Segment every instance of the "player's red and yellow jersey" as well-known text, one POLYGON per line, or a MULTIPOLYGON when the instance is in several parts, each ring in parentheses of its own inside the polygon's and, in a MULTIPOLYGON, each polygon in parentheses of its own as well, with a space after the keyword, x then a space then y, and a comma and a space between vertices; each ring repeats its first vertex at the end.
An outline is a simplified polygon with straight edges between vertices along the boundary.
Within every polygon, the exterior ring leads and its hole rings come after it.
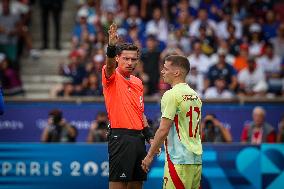
POLYGON ((106 78, 105 73, 105 65, 102 70, 102 80, 103 90, 105 101, 106 107, 111 125, 111 128, 121 128, 139 130, 143 130, 143 118, 144 108, 143 89, 143 85, 141 80, 136 77, 131 75, 129 79, 124 78, 116 69, 113 74, 108 78, 106 78))
POLYGON ((201 158, 202 150, 202 146, 201 142, 200 131, 201 111, 202 103, 196 92, 192 89, 185 83, 179 83, 169 90, 164 94, 161 101, 161 105, 162 117, 170 119, 174 121, 174 124, 169 133, 167 139, 167 150, 170 156, 170 158, 174 164, 201 164, 202 162, 201 158))

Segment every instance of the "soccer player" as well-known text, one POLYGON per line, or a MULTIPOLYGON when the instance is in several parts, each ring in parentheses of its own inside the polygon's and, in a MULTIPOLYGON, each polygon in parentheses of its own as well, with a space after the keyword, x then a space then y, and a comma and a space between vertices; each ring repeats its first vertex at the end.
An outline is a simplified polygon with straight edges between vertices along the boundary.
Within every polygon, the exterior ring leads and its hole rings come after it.
POLYGON ((145 138, 148 142, 153 137, 146 126, 147 122, 144 113, 143 86, 142 81, 135 76, 131 75, 139 61, 139 51, 138 47, 132 44, 118 44, 117 27, 114 23, 110 26, 109 33, 109 43, 107 49, 107 55, 106 64, 102 69, 102 81, 106 107, 110 123, 110 132, 108 144, 109 156, 109 189, 141 189, 143 184, 147 177, 147 173, 142 170, 141 162, 146 155, 145 138))
POLYGON ((172 89, 166 91, 161 100, 161 111, 162 113, 160 125, 155 135, 154 140, 146 156, 141 165, 144 171, 147 173, 156 151, 164 141, 165 147, 166 158, 164 170, 164 178, 163 189, 197 189, 200 185, 202 165, 202 149, 200 133, 201 109, 202 103, 196 92, 188 86, 188 84, 184 80, 190 69, 190 64, 186 57, 178 55, 171 55, 166 58, 164 66, 161 72, 164 81, 172 86, 172 89))

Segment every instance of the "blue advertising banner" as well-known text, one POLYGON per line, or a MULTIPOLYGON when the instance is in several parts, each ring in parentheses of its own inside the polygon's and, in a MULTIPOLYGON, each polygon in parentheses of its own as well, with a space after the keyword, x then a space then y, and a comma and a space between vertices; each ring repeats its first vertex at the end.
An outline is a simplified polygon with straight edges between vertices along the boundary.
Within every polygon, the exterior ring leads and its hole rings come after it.
POLYGON ((107 152, 107 146, 104 144, 89 145, 85 144, 74 144, 70 145, 62 144, 28 144, 18 143, 10 144, 0 143, 0 189, 63 189, 61 188, 76 189, 80 188, 89 189, 98 188, 100 189, 107 188, 109 167, 108 165, 107 152))
MULTIPOLYGON (((103 189, 108 188, 108 176, 109 166, 107 156, 107 144, 56 144, 4 143, 0 143, 0 189, 60 189, 64 188, 73 189, 77 188, 92 189, 96 188, 103 189)), ((259 189, 263 188, 272 189, 278 189, 283 187, 284 183, 284 144, 264 144, 260 146, 249 146, 237 144, 227 145, 216 145, 204 144, 202 179, 202 188, 211 189, 221 189, 219 188, 231 189, 235 188, 242 189, 259 189)), ((164 159, 165 157, 163 152, 160 156, 155 159, 148 175, 148 180, 144 185, 144 189, 162 188, 164 159)))
MULTIPOLYGON (((91 124, 99 111, 106 111, 105 106, 103 102, 91 103, 79 103, 81 104, 74 103, 52 102, 9 102, 5 104, 5 114, 0 117, 0 142, 39 142, 43 129, 47 123, 48 112, 55 108, 62 110, 64 118, 78 129, 78 136, 77 141, 82 142, 86 141, 88 132, 91 124)), ((218 103, 214 104, 208 104, 204 103, 202 111, 202 117, 209 113, 214 113, 217 117, 226 127, 230 129, 233 137, 233 141, 237 142, 240 141, 241 132, 243 127, 246 122, 251 120, 251 112, 255 106, 263 106, 267 112, 266 117, 267 122, 268 122, 277 129, 279 120, 284 111, 283 103, 273 104, 262 103, 241 105, 237 103, 222 104, 218 103)), ((145 113, 148 118, 154 121, 159 119, 160 115, 160 105, 156 103, 145 103, 145 113)))

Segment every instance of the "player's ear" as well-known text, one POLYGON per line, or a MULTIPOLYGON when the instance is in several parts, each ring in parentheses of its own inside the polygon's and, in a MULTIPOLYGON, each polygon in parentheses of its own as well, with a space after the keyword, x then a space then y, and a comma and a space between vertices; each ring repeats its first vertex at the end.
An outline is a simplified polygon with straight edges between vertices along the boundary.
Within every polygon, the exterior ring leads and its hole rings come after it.
POLYGON ((118 62, 119 58, 119 55, 116 55, 115 57, 115 61, 118 62))
POLYGON ((181 70, 180 69, 176 69, 174 73, 175 76, 179 76, 181 74, 181 70))

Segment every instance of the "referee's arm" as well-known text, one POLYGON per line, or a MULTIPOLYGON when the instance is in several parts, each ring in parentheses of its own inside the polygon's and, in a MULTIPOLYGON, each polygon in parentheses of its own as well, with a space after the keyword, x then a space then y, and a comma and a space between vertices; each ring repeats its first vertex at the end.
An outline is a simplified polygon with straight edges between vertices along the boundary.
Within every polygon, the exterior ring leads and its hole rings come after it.
POLYGON ((112 75, 115 70, 116 66, 115 55, 116 57, 116 47, 118 40, 117 29, 117 25, 114 23, 112 23, 110 27, 108 32, 109 34, 109 38, 107 50, 106 66, 105 73, 107 78, 108 78, 112 75))

